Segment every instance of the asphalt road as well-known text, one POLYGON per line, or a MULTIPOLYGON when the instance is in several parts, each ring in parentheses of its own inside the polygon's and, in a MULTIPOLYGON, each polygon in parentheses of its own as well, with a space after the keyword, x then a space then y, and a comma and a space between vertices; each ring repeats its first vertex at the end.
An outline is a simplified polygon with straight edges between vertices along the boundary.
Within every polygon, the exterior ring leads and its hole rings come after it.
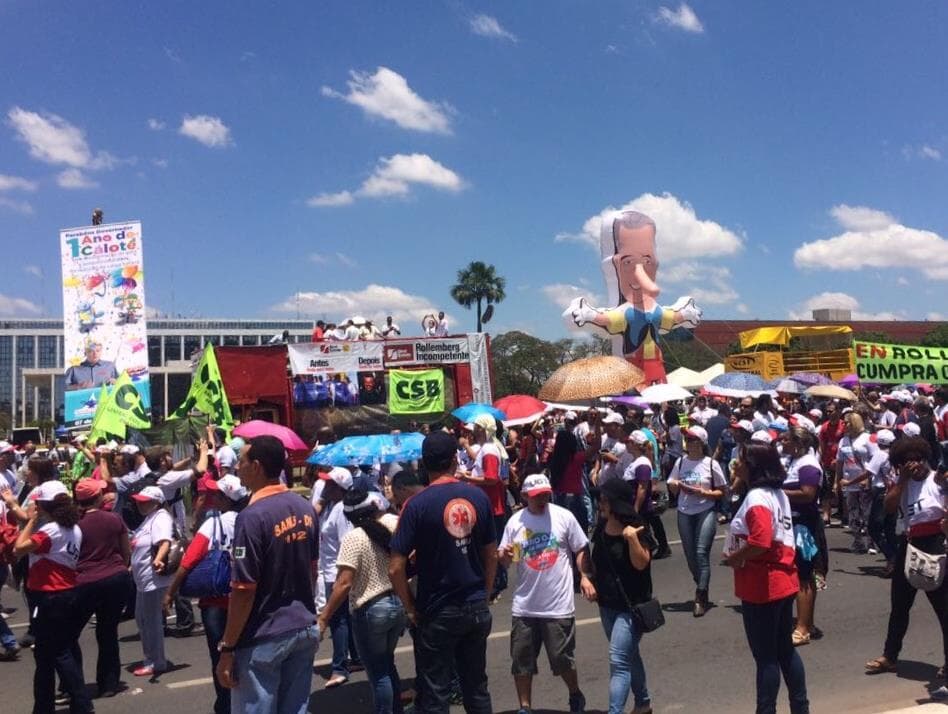
MULTIPOLYGON (((929 701, 928 685, 941 661, 941 638, 930 605, 923 596, 917 599, 898 675, 864 676, 863 662, 881 654, 888 614, 888 582, 878 577, 880 557, 847 553, 848 538, 839 528, 830 530, 831 566, 828 590, 819 595, 816 621, 826 636, 800 649, 806 668, 812 713, 873 714, 929 701)), ((644 638, 642 650, 656 713, 753 712, 754 666, 745 639, 729 568, 715 566, 710 590, 715 606, 703 619, 693 619, 688 604, 694 588, 679 546, 673 544, 673 557, 653 564, 655 592, 666 607, 666 626, 644 638)), ((203 636, 166 640, 167 652, 176 669, 151 682, 125 674, 126 691, 113 699, 96 700, 96 711, 103 714, 140 710, 153 714, 210 713, 213 699, 209 660, 203 636)), ((607 645, 595 606, 577 599, 577 662, 589 713, 606 711, 609 673, 607 645)), ((510 596, 506 593, 494 609, 493 631, 488 646, 490 686, 495 712, 516 712, 518 704, 509 670, 510 596)), ((326 640, 318 654, 309 711, 334 714, 371 712, 371 694, 363 673, 356 673, 348 684, 334 690, 323 690, 331 645, 326 640)), ((15 663, 0 663, 0 712, 13 714, 30 711, 33 662, 28 651, 15 663)), ((554 680, 541 653, 540 672, 534 683, 534 712, 567 711, 566 685, 554 680)), ((123 666, 131 668, 141 657, 134 621, 121 625, 123 666)), ((7 608, 18 606, 8 619, 17 634, 24 632, 25 608, 17 595, 4 588, 2 601, 7 608)), ((87 681, 94 681, 95 635, 89 627, 82 638, 87 681)), ((406 635, 396 657, 404 680, 414 676, 410 644, 406 635)), ((675 512, 664 515, 669 538, 676 538, 675 512)), ((722 538, 715 541, 714 562, 719 560, 722 538)), ((780 712, 787 711, 784 688, 780 712)))

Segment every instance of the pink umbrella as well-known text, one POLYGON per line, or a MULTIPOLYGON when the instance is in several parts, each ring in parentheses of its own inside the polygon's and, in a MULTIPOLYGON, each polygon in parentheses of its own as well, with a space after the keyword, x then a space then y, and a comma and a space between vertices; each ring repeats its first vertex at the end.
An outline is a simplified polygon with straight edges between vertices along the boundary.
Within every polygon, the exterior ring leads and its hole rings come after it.
POLYGON ((309 448, 297 434, 287 427, 277 424, 261 420, 252 420, 241 424, 233 430, 234 435, 247 439, 265 435, 274 436, 289 450, 305 450, 309 448))

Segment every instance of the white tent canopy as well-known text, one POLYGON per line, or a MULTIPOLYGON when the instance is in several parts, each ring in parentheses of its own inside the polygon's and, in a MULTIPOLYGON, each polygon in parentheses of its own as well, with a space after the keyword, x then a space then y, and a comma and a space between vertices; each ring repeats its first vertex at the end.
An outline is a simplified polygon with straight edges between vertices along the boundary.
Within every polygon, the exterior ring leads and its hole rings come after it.
POLYGON ((667 382, 687 389, 696 389, 702 387, 708 380, 703 377, 702 374, 682 366, 666 375, 667 382))
POLYGON ((699 383, 703 385, 709 382, 714 378, 725 373, 725 367, 723 363, 716 363, 699 373, 702 381, 699 383))

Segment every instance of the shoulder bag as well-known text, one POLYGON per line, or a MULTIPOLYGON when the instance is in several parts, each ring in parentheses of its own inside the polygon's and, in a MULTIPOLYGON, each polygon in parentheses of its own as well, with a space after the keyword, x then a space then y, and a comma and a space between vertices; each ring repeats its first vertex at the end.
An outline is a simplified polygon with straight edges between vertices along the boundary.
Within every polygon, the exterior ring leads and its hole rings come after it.
MULTIPOLYGON (((653 632, 666 623, 659 599, 653 598, 643 603, 633 605, 627 594, 611 560, 611 556, 607 550, 606 561, 620 593, 634 622, 639 630, 644 633, 653 632)), ((623 538, 623 552, 629 547, 623 538)))
POLYGON ((213 516, 214 522, 213 538, 209 550, 202 559, 186 576, 180 587, 180 594, 186 597, 204 598, 209 597, 220 597, 228 595, 231 590, 231 566, 230 553, 221 547, 221 539, 218 535, 218 531, 222 532, 222 527, 219 516, 213 516))
POLYGON ((948 556, 943 552, 939 554, 930 554, 915 546, 909 541, 907 545, 904 572, 907 581, 914 589, 930 592, 940 588, 944 580, 948 556))

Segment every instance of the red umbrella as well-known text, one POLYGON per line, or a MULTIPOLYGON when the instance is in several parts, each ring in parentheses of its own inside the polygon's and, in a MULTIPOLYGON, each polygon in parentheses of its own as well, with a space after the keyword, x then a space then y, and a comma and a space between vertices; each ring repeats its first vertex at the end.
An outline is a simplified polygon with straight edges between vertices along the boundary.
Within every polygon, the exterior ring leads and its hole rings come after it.
POLYGON ((261 420, 252 420, 241 424, 233 430, 234 435, 247 439, 264 435, 273 436, 280 440, 287 450, 305 450, 309 448, 297 434, 287 427, 277 424, 261 420))
POLYGON ((505 425, 509 425, 513 422, 519 424, 531 422, 543 415, 547 408, 546 403, 534 397, 527 395, 510 395, 494 402, 493 406, 505 413, 508 417, 504 421, 505 425))

